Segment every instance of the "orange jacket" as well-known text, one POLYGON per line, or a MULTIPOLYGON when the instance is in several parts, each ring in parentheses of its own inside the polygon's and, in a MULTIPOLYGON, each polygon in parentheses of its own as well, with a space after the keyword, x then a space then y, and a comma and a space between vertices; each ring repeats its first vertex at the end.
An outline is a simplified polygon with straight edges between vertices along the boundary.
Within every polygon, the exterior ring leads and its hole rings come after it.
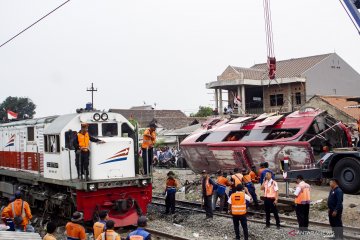
POLYGON ((49 233, 47 233, 43 238, 42 240, 56 240, 56 237, 53 235, 49 233))
POLYGON ((149 127, 148 129, 145 130, 143 135, 143 139, 142 148, 152 148, 154 145, 156 141, 156 133, 155 131, 151 131, 149 127))
POLYGON ((234 188, 238 185, 242 183, 243 175, 240 173, 236 173, 231 177, 233 180, 234 184, 233 186, 234 188))
POLYGON ((23 204, 23 209, 21 209, 23 199, 17 199, 11 203, 6 207, 4 209, 2 213, 2 217, 8 218, 12 218, 12 219, 16 216, 22 216, 23 220, 21 224, 23 226, 27 225, 32 217, 31 211, 29 205, 25 200, 23 204), (14 208, 14 212, 16 213, 13 213, 13 206, 14 208))
POLYGON ((166 187, 177 187, 178 185, 176 180, 171 178, 168 178, 166 182, 166 187))
POLYGON ((243 176, 243 181, 246 185, 246 183, 250 183, 251 181, 251 176, 248 174, 247 174, 243 176))
POLYGON ((71 222, 68 222, 66 225, 65 229, 66 231, 66 236, 69 237, 76 239, 82 240, 86 240, 86 235, 84 227, 79 224, 71 222))
POLYGON ((105 222, 106 221, 102 222, 98 221, 99 222, 94 223, 93 228, 94 235, 94 239, 96 239, 100 234, 104 232, 105 222))
POLYGON ((257 183, 258 181, 257 175, 256 175, 254 171, 250 171, 249 176, 250 174, 251 180, 253 183, 257 183))
POLYGON ((231 185, 227 178, 226 178, 222 176, 218 176, 217 181, 217 183, 223 186, 229 186, 231 185))
POLYGON ((211 196, 213 193, 213 186, 210 182, 210 177, 208 176, 206 176, 205 183, 205 192, 206 196, 211 196))
POLYGON ((111 229, 107 230, 101 234, 95 239, 98 240, 113 240, 113 239, 117 240, 121 240, 120 236, 113 230, 109 230, 111 229))

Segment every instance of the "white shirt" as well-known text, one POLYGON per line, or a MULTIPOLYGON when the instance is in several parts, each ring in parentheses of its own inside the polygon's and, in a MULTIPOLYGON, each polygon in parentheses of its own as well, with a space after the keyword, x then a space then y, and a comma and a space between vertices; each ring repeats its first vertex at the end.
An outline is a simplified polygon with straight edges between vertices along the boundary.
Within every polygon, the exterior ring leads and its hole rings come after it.
POLYGON ((274 179, 270 179, 270 181, 268 181, 267 186, 270 187, 274 181, 274 192, 275 190, 277 193, 278 189, 278 186, 276 182, 275 181, 272 180, 274 179))
POLYGON ((297 186, 295 191, 294 194, 296 196, 298 196, 301 191, 300 183, 304 181, 301 181, 297 186))
MULTIPOLYGON (((251 202, 251 197, 245 193, 245 200, 251 202)), ((231 204, 231 197, 229 197, 228 200, 228 204, 231 204)))

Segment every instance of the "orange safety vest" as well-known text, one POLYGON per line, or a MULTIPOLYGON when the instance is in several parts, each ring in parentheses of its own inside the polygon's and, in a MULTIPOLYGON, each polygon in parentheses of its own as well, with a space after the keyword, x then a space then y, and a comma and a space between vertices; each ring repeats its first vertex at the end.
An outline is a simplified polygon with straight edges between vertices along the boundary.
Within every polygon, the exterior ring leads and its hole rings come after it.
POLYGON ((251 181, 251 177, 248 173, 247 175, 245 175, 244 174, 243 179, 245 183, 250 183, 251 181))
POLYGON ((242 181, 243 175, 241 173, 237 173, 233 175, 232 174, 232 178, 234 181, 234 187, 238 186, 237 185, 242 183, 242 181))
POLYGON ((94 222, 93 229, 94 235, 94 239, 96 239, 100 234, 104 232, 104 230, 105 224, 102 222, 96 222, 95 224, 94 222))
POLYGON ((144 240, 144 237, 139 235, 134 235, 130 236, 129 240, 144 240))
POLYGON ((250 174, 251 180, 253 183, 257 183, 258 179, 257 181, 257 177, 254 171, 250 171, 249 176, 250 174))
POLYGON ((276 182, 273 180, 270 186, 268 186, 268 181, 267 179, 264 183, 265 190, 264 193, 264 197, 269 198, 275 198, 276 196, 276 191, 274 189, 276 182))
POLYGON ((206 189, 206 196, 208 196, 212 195, 213 191, 213 186, 214 185, 210 184, 209 177, 206 177, 206 181, 205 185, 206 189))
POLYGON ((295 204, 310 204, 310 185, 303 181, 299 183, 298 187, 302 188, 301 189, 300 193, 298 195, 295 199, 295 204))
POLYGON ((150 146, 155 144, 156 138, 156 132, 154 131, 150 131, 150 128, 149 128, 145 130, 143 136, 142 148, 149 148, 150 146), (151 137, 147 135, 151 135, 153 137, 151 137))
POLYGON ((80 148, 89 148, 90 142, 90 137, 87 131, 85 134, 85 135, 81 133, 78 133, 78 140, 80 148))
POLYGON ((100 239, 101 236, 101 240, 120 240, 120 236, 113 230, 108 230, 105 232, 101 233, 101 234, 97 239, 97 240, 100 239))
POLYGON ((218 184, 220 185, 225 186, 225 187, 230 185, 227 178, 226 178, 222 176, 218 176, 217 181, 218 184))
POLYGON ((243 192, 236 192, 231 195, 231 211, 232 215, 242 215, 246 214, 246 206, 245 193, 243 192))

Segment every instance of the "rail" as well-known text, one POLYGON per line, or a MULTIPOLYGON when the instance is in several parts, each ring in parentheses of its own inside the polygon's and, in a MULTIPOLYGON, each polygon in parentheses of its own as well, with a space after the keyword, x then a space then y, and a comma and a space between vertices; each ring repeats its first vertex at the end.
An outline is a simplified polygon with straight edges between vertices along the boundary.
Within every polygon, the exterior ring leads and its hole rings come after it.
POLYGON ((160 239, 177 240, 189 240, 191 239, 187 238, 179 236, 166 233, 162 232, 161 231, 149 228, 146 228, 147 231, 152 235, 152 239, 160 239))

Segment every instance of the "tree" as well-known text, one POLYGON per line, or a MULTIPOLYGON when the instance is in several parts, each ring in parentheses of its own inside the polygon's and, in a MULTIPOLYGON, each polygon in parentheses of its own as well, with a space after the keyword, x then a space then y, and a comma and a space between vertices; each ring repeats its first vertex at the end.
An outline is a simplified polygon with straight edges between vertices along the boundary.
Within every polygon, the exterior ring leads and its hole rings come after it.
POLYGON ((18 115, 18 119, 31 118, 33 117, 36 112, 35 111, 36 106, 32 101, 31 99, 23 97, 15 97, 9 96, 1 103, 0 108, 0 120, 4 120, 7 119, 7 110, 9 110, 17 113, 18 115))
POLYGON ((213 115, 213 111, 212 108, 203 106, 199 106, 199 109, 197 113, 195 114, 190 114, 191 117, 205 117, 213 115))

